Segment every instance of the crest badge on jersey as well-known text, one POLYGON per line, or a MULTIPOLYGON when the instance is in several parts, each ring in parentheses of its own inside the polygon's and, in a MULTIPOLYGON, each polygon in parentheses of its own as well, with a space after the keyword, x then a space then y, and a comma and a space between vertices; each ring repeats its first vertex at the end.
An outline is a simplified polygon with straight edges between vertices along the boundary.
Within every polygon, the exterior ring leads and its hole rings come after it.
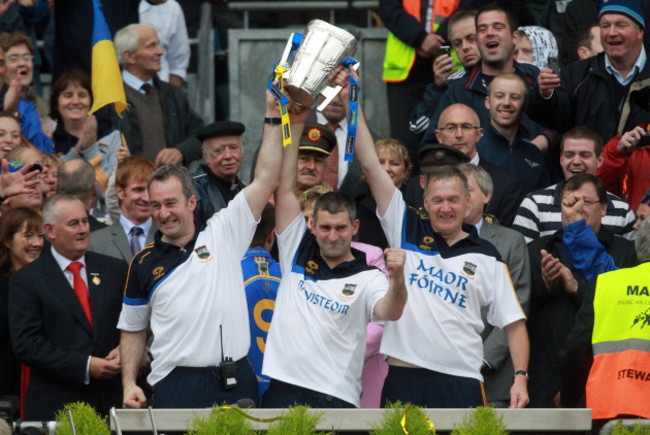
POLYGON ((419 244, 419 249, 430 251, 433 249, 430 245, 434 243, 434 238, 430 236, 424 236, 420 245, 419 244))
POLYGON ((268 272, 268 264, 266 260, 264 258, 262 261, 258 262, 258 270, 260 274, 267 274, 268 272))
POLYGON ((473 263, 466 261, 465 262, 463 267, 463 271, 467 276, 474 277, 476 273, 477 265, 473 263))
POLYGON ((343 288, 340 294, 341 297, 345 299, 353 299, 355 296, 356 289, 357 285, 355 284, 350 283, 346 283, 343 288))
POLYGON ((305 268, 305 272, 306 274, 311 276, 315 275, 319 268, 318 264, 315 261, 309 260, 306 267, 305 268))
POLYGON ((202 245, 194 250, 198 257, 200 262, 204 263, 208 262, 212 260, 212 257, 209 251, 206 246, 207 245, 202 245))
POLYGON ((153 269, 152 273, 154 277, 154 280, 157 280, 164 276, 164 267, 162 266, 158 266, 153 269))

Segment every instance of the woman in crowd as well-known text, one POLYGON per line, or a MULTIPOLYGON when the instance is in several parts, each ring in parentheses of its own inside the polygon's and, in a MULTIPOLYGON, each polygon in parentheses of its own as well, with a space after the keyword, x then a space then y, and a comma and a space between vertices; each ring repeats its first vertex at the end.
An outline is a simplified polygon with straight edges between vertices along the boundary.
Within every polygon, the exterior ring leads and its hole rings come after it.
MULTIPOLYGON (((399 141, 395 139, 384 139, 376 142, 375 147, 380 162, 383 167, 390 176, 395 186, 404 193, 411 175, 412 165, 408 151, 404 145, 399 141)), ((358 241, 377 246, 383 249, 387 248, 388 244, 382 228, 376 215, 376 204, 370 193, 367 184, 362 183, 359 190, 354 196, 357 208, 357 217, 360 221, 360 226, 358 236, 358 241)))
POLYGON ((116 133, 119 139, 119 133, 115 131, 108 125, 99 127, 95 116, 88 114, 92 105, 92 93, 90 77, 85 72, 78 70, 69 70, 60 76, 52 86, 50 102, 50 112, 52 117, 57 123, 53 136, 56 154, 66 155, 73 149, 77 158, 97 142, 99 138, 103 138, 112 133, 116 133))
POLYGON ((8 114, 2 113, 0 116, 0 158, 4 158, 11 150, 22 145, 23 143, 23 138, 20 125, 17 119, 13 116, 8 114))
POLYGON ((11 275, 40 256, 44 244, 40 217, 38 213, 25 207, 20 207, 4 212, 0 218, 0 354, 0 396, 7 395, 20 396, 20 366, 15 360, 10 338, 7 307, 8 303, 8 282, 11 275))
POLYGON ((97 217, 105 217, 105 193, 108 187, 108 180, 114 172, 117 166, 117 152, 123 146, 121 133, 111 128, 108 122, 101 122, 93 115, 87 115, 93 103, 90 77, 85 72, 77 70, 69 70, 61 75, 52 86, 50 104, 51 115, 58 123, 53 135, 56 154, 60 156, 62 161, 81 158, 87 161, 95 168, 97 185, 98 200, 97 211, 92 213, 97 217))

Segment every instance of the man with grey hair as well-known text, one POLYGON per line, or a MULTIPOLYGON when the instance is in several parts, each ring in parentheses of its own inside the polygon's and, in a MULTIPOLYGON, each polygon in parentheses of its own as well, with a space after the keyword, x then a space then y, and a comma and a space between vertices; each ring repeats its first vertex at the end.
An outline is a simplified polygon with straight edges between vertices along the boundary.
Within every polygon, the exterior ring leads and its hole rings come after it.
POLYGON ((197 133, 197 138, 202 142, 201 147, 204 161, 192 174, 198 190, 199 209, 196 214, 203 220, 209 219, 213 214, 226 206, 246 185, 237 177, 243 161, 245 143, 242 137, 246 127, 239 122, 227 121, 218 121, 202 127, 197 133))
MULTIPOLYGON (((150 324, 154 337, 151 349, 153 360, 148 381, 153 387, 153 406, 157 408, 196 408, 209 407, 216 403, 233 403, 246 398, 258 402, 257 379, 247 358, 250 344, 247 303, 240 261, 248 249, 264 207, 278 184, 282 157, 280 110, 273 96, 266 92, 266 118, 255 177, 230 203, 205 222, 193 219, 197 204, 196 189, 189 170, 179 165, 161 167, 149 178, 148 187, 153 220, 158 229, 153 242, 136 254, 131 264, 118 328, 122 330, 120 353, 123 366, 124 407, 138 408, 147 407, 147 399, 135 380, 145 351, 147 329, 150 324)), ((307 111, 289 107, 292 127, 303 127, 307 111)))
POLYGON ((119 332, 116 327, 121 307, 121 297, 127 271, 124 262, 103 255, 87 252, 89 237, 88 218, 84 204, 75 196, 58 194, 47 200, 43 209, 44 232, 51 244, 50 249, 44 249, 40 257, 14 274, 9 282, 9 322, 14 349, 17 359, 31 368, 31 376, 25 399, 24 416, 27 421, 41 421, 52 420, 56 412, 66 404, 75 401, 87 402, 103 415, 107 415, 110 407, 119 406, 121 390, 118 375, 121 369, 118 350, 119 332))
POLYGON ((194 134, 203 126, 203 121, 191 108, 184 92, 180 89, 160 80, 157 75, 161 67, 160 60, 163 53, 155 28, 148 24, 132 24, 118 31, 115 36, 114 42, 118 60, 122 69, 122 73, 129 110, 124 113, 122 119, 116 119, 117 128, 124 134, 132 155, 143 155, 151 160, 158 166, 170 164, 183 164, 187 166, 193 161, 201 158, 200 144, 194 134))
POLYGON ((599 274, 586 293, 576 318, 576 322, 568 337, 560 355, 560 370, 562 377, 561 399, 564 406, 584 406, 586 397, 586 406, 593 409, 592 419, 597 420, 611 419, 619 415, 624 415, 650 418, 649 407, 650 395, 647 380, 650 357, 650 309, 646 303, 650 284, 650 220, 645 220, 639 226, 634 242, 636 254, 640 265, 599 274))
MULTIPOLYGON (((82 202, 88 212, 94 209, 97 201, 97 190, 95 184, 95 170, 90 164, 82 159, 77 158, 62 163, 58 168, 57 181, 57 190, 59 194, 65 194, 74 196, 82 202)), ((89 213, 88 218, 91 232, 104 228, 106 225, 99 221, 89 213)))
MULTIPOLYGON (((527 313, 530 297, 530 266, 529 257, 524 238, 519 232, 493 223, 491 216, 485 216, 486 207, 492 195, 493 187, 492 179, 487 171, 479 166, 468 164, 462 164, 458 167, 467 177, 470 196, 470 204, 464 220, 465 223, 475 226, 480 237, 494 245, 507 265, 519 303, 527 313)), ((510 403, 510 396, 509 392, 512 382, 512 374, 514 370, 509 354, 509 348, 506 334, 502 329, 494 327, 487 322, 487 310, 483 307, 481 314, 485 327, 481 334, 483 341, 483 363, 481 369, 483 375, 486 398, 490 405, 498 407, 508 407, 510 403)))

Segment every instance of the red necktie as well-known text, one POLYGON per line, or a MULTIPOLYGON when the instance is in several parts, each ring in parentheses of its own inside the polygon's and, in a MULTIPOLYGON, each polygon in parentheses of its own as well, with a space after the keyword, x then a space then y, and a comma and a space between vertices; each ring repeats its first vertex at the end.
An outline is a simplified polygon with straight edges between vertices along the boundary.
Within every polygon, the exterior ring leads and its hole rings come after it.
POLYGON ((67 270, 73 273, 73 286, 74 290, 90 324, 91 328, 93 325, 92 316, 90 303, 88 289, 86 284, 82 278, 80 274, 82 263, 78 262, 73 262, 68 265, 67 270))
MULTIPOLYGON (((326 183, 332 186, 334 190, 337 190, 338 184, 338 167, 339 163, 338 152, 338 143, 337 143, 326 159, 322 183, 326 183)), ((327 123, 327 127, 335 133, 337 128, 339 127, 339 123, 327 123)))

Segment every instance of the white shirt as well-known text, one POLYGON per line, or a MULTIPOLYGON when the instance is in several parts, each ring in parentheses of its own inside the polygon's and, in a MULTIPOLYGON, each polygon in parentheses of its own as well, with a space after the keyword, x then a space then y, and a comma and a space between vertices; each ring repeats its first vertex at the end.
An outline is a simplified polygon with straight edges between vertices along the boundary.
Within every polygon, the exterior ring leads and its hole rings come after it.
POLYGON ((88 288, 87 271, 86 272, 85 256, 83 256, 79 259, 74 261, 67 258, 58 253, 52 246, 51 248, 51 252, 55 260, 61 269, 63 273, 71 286, 74 290, 74 276, 72 272, 66 269, 70 264, 74 262, 80 262, 83 266, 80 270, 80 275, 86 284, 87 289, 88 288))
POLYGON ((146 82, 147 83, 153 86, 153 78, 147 81, 143 81, 126 70, 122 70, 122 76, 124 84, 125 84, 136 90, 142 94, 146 94, 142 87, 146 82))
POLYGON ((632 81, 639 71, 643 70, 646 62, 646 53, 644 48, 642 45, 640 54, 637 58, 635 63, 630 71, 626 77, 623 77, 621 73, 612 65, 609 59, 608 55, 605 55, 605 65, 606 69, 621 85, 626 86, 632 81))
POLYGON ((138 237, 138 241, 141 248, 145 247, 147 238, 152 226, 152 218, 150 218, 142 224, 137 225, 132 222, 127 218, 124 215, 120 214, 119 221, 123 229, 128 240, 130 241, 131 237, 131 229, 136 226, 140 227, 143 231, 138 237))
POLYGON ((433 232, 429 221, 417 216, 414 210, 408 209, 399 190, 395 188, 395 193, 384 217, 379 217, 390 246, 402 248, 406 253, 404 273, 409 296, 402 317, 394 322, 388 322, 384 329, 380 352, 426 369, 455 376, 467 377, 483 381, 480 371, 483 355, 481 332, 484 326, 481 316, 481 307, 488 306, 487 319, 490 324, 502 328, 525 317, 517 299, 506 265, 496 257, 500 255, 493 246, 473 234, 444 250, 444 242, 435 240, 440 236, 433 232))
POLYGON ((195 367, 218 366, 224 357, 230 357, 236 361, 246 356, 250 347, 250 334, 248 309, 240 260, 247 251, 258 223, 250 210, 244 193, 240 192, 228 205, 210 218, 205 229, 198 233, 192 252, 167 250, 164 243, 157 242, 139 252, 134 258, 129 269, 123 307, 117 327, 122 330, 134 332, 144 330, 150 325, 154 338, 151 348, 154 357, 148 381, 153 386, 178 366, 195 367), (221 334, 219 324, 223 327, 221 334))
POLYGON ((365 264, 359 265, 359 259, 337 266, 334 270, 328 269, 315 253, 318 249, 316 242, 307 230, 303 216, 299 214, 293 221, 277 238, 282 272, 282 280, 277 294, 275 308, 267 340, 263 364, 263 374, 280 381, 332 396, 360 407, 361 375, 364 359, 367 325, 373 314, 375 305, 387 292, 389 282, 380 270, 365 264))
POLYGON ((162 80, 168 82, 170 74, 178 76, 185 80, 190 59, 190 48, 185 18, 181 7, 176 0, 167 0, 163 4, 154 5, 149 3, 145 0, 141 0, 139 6, 139 17, 140 23, 145 23, 152 24, 156 29, 160 42, 160 46, 164 49, 164 54, 161 59, 161 69, 158 73, 158 77, 162 80))
MULTIPOLYGON (((347 118, 345 118, 339 122, 339 126, 334 133, 337 139, 338 167, 338 175, 337 188, 340 188, 343 180, 347 174, 350 162, 345 161, 345 146, 347 139, 347 131, 348 127, 347 118)), ((318 124, 327 125, 328 121, 321 112, 317 112, 316 115, 318 124)))

